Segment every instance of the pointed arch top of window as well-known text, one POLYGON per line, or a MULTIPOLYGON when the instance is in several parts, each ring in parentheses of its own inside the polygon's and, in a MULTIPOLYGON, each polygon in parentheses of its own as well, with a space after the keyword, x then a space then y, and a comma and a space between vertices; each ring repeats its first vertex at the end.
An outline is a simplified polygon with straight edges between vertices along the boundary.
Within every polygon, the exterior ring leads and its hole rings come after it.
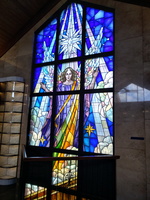
POLYGON ((77 3, 71 3, 54 18, 41 30, 36 34, 35 45, 36 52, 35 53, 35 60, 34 58, 36 64, 50 62, 57 60, 61 60, 80 57, 82 56, 91 55, 113 51, 114 47, 113 46, 113 31, 114 27, 113 20, 114 16, 113 12, 110 12, 105 10, 92 8, 93 7, 87 7, 77 3))

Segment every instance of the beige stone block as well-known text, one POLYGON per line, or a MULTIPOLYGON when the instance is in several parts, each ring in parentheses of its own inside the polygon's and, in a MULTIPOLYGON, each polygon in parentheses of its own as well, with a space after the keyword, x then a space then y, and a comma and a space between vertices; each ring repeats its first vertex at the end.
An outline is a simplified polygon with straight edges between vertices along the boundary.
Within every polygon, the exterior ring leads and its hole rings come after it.
POLYGON ((2 177, 6 175, 7 169, 4 168, 0 168, 0 177, 2 177))
POLYGON ((21 135, 17 134, 2 134, 2 143, 9 144, 19 144, 19 136, 21 135))
POLYGON ((22 112, 22 103, 17 103, 19 102, 15 103, 17 102, 5 102, 5 111, 7 111, 12 112, 10 111, 15 112, 22 112))
POLYGON ((8 158, 3 156, 0 156, 0 166, 6 165, 8 162, 8 158))
POLYGON ((4 116, 4 122, 21 122, 21 115, 23 114, 19 113, 5 113, 4 116))
POLYGON ((16 177, 16 172, 17 168, 11 168, 7 169, 7 176, 16 177))
POLYGON ((13 92, 6 92, 6 97, 5 95, 6 101, 17 101, 22 102, 23 100, 23 93, 13 92))
POLYGON ((17 162, 18 160, 17 156, 12 156, 8 158, 8 165, 17 166, 17 162))
POLYGON ((7 82, 6 85, 6 91, 12 91, 23 92, 24 90, 24 83, 20 82, 18 82, 12 81, 14 82, 7 82))

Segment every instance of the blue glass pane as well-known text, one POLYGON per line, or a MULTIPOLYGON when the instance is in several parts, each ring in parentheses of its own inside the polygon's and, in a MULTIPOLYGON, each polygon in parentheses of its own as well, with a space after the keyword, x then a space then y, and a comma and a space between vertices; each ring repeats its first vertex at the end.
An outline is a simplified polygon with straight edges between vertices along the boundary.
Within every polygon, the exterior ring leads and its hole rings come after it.
POLYGON ((102 57, 91 59, 85 61, 85 89, 95 89, 108 88, 112 88, 113 86, 113 56, 110 56, 106 57, 102 57))
POLYGON ((83 10, 81 5, 80 4, 72 3, 71 5, 67 7, 67 9, 62 12, 60 19, 60 26, 59 45, 59 50, 58 48, 59 54, 59 58, 60 60, 63 59, 71 58, 81 56, 81 52, 82 44, 81 40, 82 38, 82 20, 83 10))
POLYGON ((51 122, 52 104, 52 96, 35 96, 37 97, 32 97, 31 112, 30 126, 29 139, 29 145, 34 146, 39 146, 46 147, 50 146, 50 136, 51 122))
POLYGON ((107 93, 101 93, 85 94, 84 97, 84 116, 83 137, 83 151, 88 152, 92 152, 106 154, 113 154, 113 93, 109 92, 107 93))
POLYGON ((56 40, 57 21, 55 18, 52 22, 39 33, 36 38, 36 48, 35 63, 41 63, 50 62, 55 60, 56 40))
POLYGON ((40 67, 36 68, 34 72, 33 85, 33 92, 35 93, 52 92, 53 90, 53 84, 54 80, 53 82, 54 76, 54 65, 48 65, 50 66, 40 67))
POLYGON ((108 52, 113 50, 113 17, 113 13, 100 10, 92 8, 87 8, 86 11, 86 28, 85 49, 85 53, 86 55, 90 55, 103 52, 108 52))

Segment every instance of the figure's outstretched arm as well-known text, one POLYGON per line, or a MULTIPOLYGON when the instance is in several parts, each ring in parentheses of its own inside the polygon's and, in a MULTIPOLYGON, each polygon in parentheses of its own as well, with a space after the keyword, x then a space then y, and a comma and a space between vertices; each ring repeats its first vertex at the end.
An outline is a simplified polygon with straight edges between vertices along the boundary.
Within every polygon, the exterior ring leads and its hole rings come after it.
POLYGON ((95 81, 98 74, 98 67, 95 71, 94 69, 93 76, 92 80, 89 86, 89 89, 93 89, 94 87, 95 81))
POLYGON ((50 92, 50 90, 48 90, 45 84, 41 82, 40 84, 42 89, 46 92, 50 92))

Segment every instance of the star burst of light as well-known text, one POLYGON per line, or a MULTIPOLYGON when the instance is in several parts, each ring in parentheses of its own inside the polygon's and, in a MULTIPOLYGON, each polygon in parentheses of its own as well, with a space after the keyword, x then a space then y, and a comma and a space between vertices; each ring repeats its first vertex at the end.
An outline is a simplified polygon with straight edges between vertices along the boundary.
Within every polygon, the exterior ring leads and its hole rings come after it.
POLYGON ((79 45, 81 42, 81 35, 79 34, 80 30, 76 31, 72 29, 74 28, 71 28, 66 34, 65 36, 63 33, 62 38, 60 42, 60 44, 62 47, 60 54, 61 54, 63 51, 65 55, 66 54, 68 53, 69 58, 71 55, 76 53, 76 49, 81 50, 79 46, 79 45))

